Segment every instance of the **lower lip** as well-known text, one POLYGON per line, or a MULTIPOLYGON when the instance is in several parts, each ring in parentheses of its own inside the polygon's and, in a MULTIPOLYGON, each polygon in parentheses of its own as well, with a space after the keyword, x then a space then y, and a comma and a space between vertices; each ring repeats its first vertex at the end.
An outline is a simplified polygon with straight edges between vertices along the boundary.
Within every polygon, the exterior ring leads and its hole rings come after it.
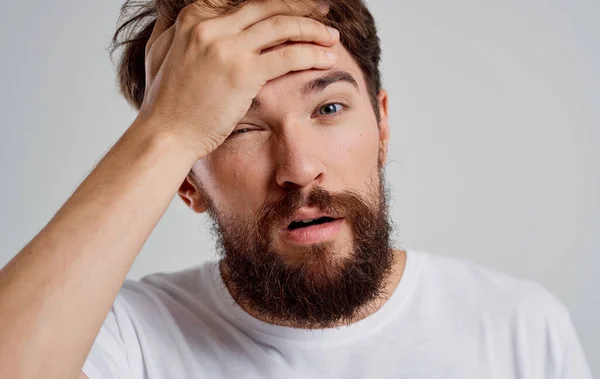
POLYGON ((321 224, 298 228, 293 230, 285 229, 282 230, 282 235, 284 239, 297 244, 311 244, 325 241, 334 237, 339 231, 344 220, 342 219, 336 219, 336 220, 321 224))

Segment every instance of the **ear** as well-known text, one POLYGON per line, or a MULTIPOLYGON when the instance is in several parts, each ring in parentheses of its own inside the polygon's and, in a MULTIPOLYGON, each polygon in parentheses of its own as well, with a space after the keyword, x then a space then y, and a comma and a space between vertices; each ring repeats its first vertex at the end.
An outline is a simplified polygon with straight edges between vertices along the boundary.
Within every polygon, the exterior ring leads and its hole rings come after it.
POLYGON ((388 121, 388 96, 387 91, 381 89, 378 95, 378 104, 380 119, 378 126, 379 130, 380 144, 380 154, 379 158, 381 167, 383 166, 387 159, 388 151, 388 146, 390 135, 390 131, 388 121))
POLYGON ((207 209, 205 196, 203 191, 202 191, 191 176, 191 174, 189 174, 181 185, 178 191, 178 194, 185 204, 196 213, 204 213, 207 209))

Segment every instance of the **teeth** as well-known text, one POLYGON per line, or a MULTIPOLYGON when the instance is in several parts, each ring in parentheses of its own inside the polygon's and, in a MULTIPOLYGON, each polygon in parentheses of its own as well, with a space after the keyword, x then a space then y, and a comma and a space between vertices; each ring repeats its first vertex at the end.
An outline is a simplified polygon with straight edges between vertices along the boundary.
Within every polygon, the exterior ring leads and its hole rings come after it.
POLYGON ((309 223, 315 220, 316 219, 310 219, 308 220, 302 220, 299 222, 305 223, 309 223))

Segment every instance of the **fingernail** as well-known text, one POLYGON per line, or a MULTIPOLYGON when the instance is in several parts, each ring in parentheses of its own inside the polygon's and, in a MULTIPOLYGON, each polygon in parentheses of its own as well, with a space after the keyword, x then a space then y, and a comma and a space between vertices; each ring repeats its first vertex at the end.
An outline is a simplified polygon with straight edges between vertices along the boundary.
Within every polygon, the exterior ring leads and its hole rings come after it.
POLYGON ((336 53, 329 51, 327 51, 326 54, 331 60, 335 60, 337 56, 336 53))

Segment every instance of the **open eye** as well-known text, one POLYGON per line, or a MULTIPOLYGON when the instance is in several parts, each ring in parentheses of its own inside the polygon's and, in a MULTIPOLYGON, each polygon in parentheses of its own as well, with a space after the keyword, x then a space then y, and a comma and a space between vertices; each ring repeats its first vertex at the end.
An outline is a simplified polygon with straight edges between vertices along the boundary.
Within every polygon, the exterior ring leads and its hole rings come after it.
POLYGON ((344 108, 344 105, 339 103, 329 103, 319 108, 319 111, 318 111, 320 115, 330 115, 338 113, 344 108))

